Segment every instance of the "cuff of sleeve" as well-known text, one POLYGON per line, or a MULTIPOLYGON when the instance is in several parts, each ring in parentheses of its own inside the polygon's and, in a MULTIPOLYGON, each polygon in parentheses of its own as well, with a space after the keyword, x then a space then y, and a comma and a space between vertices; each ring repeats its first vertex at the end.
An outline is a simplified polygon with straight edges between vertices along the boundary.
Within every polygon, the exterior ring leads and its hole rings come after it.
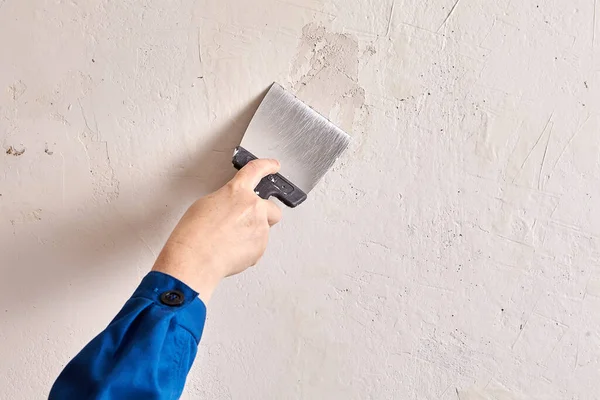
POLYGON ((140 297, 148 299, 160 306, 177 314, 176 317, 177 323, 192 334, 198 343, 204 327, 206 316, 206 306, 198 296, 198 293, 179 280, 167 274, 155 271, 151 271, 144 278, 134 293, 132 297, 140 297), (166 305, 161 301, 161 297, 165 292, 177 291, 183 294, 183 301, 178 306, 166 305))

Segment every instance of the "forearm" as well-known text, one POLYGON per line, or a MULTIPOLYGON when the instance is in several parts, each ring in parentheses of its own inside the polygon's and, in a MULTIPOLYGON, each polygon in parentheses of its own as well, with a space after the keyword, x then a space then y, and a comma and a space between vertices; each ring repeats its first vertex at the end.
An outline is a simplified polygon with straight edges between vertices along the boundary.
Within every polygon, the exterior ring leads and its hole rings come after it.
POLYGON ((202 333, 206 316, 206 308, 194 290, 179 280, 159 272, 152 272, 147 275, 120 312, 104 331, 95 338, 67 365, 54 384, 49 399, 102 399, 125 398, 165 399, 178 398, 183 389, 188 372, 193 362, 202 333))
POLYGON ((217 191, 194 202, 181 219, 162 250, 150 274, 146 276, 132 297, 108 327, 85 347, 65 368, 51 390, 50 399, 171 399, 178 398, 182 391, 186 377, 195 357, 206 317, 206 304, 220 281, 225 277, 237 274, 256 264, 266 249, 270 227, 280 220, 281 212, 275 204, 256 195, 254 189, 263 177, 279 172, 279 163, 274 160, 253 160, 240 170, 230 182, 217 191), (184 301, 174 304, 182 294, 184 301))
POLYGON ((152 269, 152 270, 170 275, 185 283, 199 294, 200 298, 206 305, 223 277, 217 272, 221 270, 214 265, 218 262, 208 254, 201 255, 173 238, 170 238, 158 257, 152 269))

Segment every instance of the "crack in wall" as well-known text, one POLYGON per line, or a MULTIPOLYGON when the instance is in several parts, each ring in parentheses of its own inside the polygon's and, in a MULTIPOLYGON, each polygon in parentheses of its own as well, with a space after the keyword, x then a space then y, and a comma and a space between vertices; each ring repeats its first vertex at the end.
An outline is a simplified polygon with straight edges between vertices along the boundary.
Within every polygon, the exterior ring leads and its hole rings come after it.
POLYGON ((120 191, 119 183, 114 169, 112 165, 107 141, 101 139, 95 115, 92 110, 93 121, 95 129, 91 128, 84 108, 80 100, 78 101, 85 126, 85 130, 77 137, 82 146, 89 164, 89 171, 93 179, 93 190, 94 198, 99 199, 109 203, 118 198, 120 191))

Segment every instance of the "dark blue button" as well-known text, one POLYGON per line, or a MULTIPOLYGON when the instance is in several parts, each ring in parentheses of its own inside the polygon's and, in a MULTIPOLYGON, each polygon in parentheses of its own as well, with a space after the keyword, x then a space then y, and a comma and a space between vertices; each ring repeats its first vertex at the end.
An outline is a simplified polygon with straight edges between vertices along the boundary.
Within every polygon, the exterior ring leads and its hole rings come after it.
POLYGON ((181 291, 177 290, 173 290, 162 293, 160 297, 160 301, 164 304, 170 306, 179 306, 184 303, 185 299, 184 295, 181 291))

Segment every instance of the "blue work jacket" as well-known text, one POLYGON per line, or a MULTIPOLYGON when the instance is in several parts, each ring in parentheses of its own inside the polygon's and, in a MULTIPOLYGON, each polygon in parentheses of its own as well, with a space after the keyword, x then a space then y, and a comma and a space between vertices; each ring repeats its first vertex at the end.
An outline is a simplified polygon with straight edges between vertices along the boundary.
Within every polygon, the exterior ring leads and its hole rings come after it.
POLYGON ((80 400, 95 399, 158 399, 163 400, 178 399, 182 393, 187 375, 195 358, 206 318, 206 308, 196 292, 182 282, 168 275, 158 272, 149 272, 134 293, 108 327, 83 348, 67 365, 54 383, 49 396, 49 400, 76 399, 80 400))

